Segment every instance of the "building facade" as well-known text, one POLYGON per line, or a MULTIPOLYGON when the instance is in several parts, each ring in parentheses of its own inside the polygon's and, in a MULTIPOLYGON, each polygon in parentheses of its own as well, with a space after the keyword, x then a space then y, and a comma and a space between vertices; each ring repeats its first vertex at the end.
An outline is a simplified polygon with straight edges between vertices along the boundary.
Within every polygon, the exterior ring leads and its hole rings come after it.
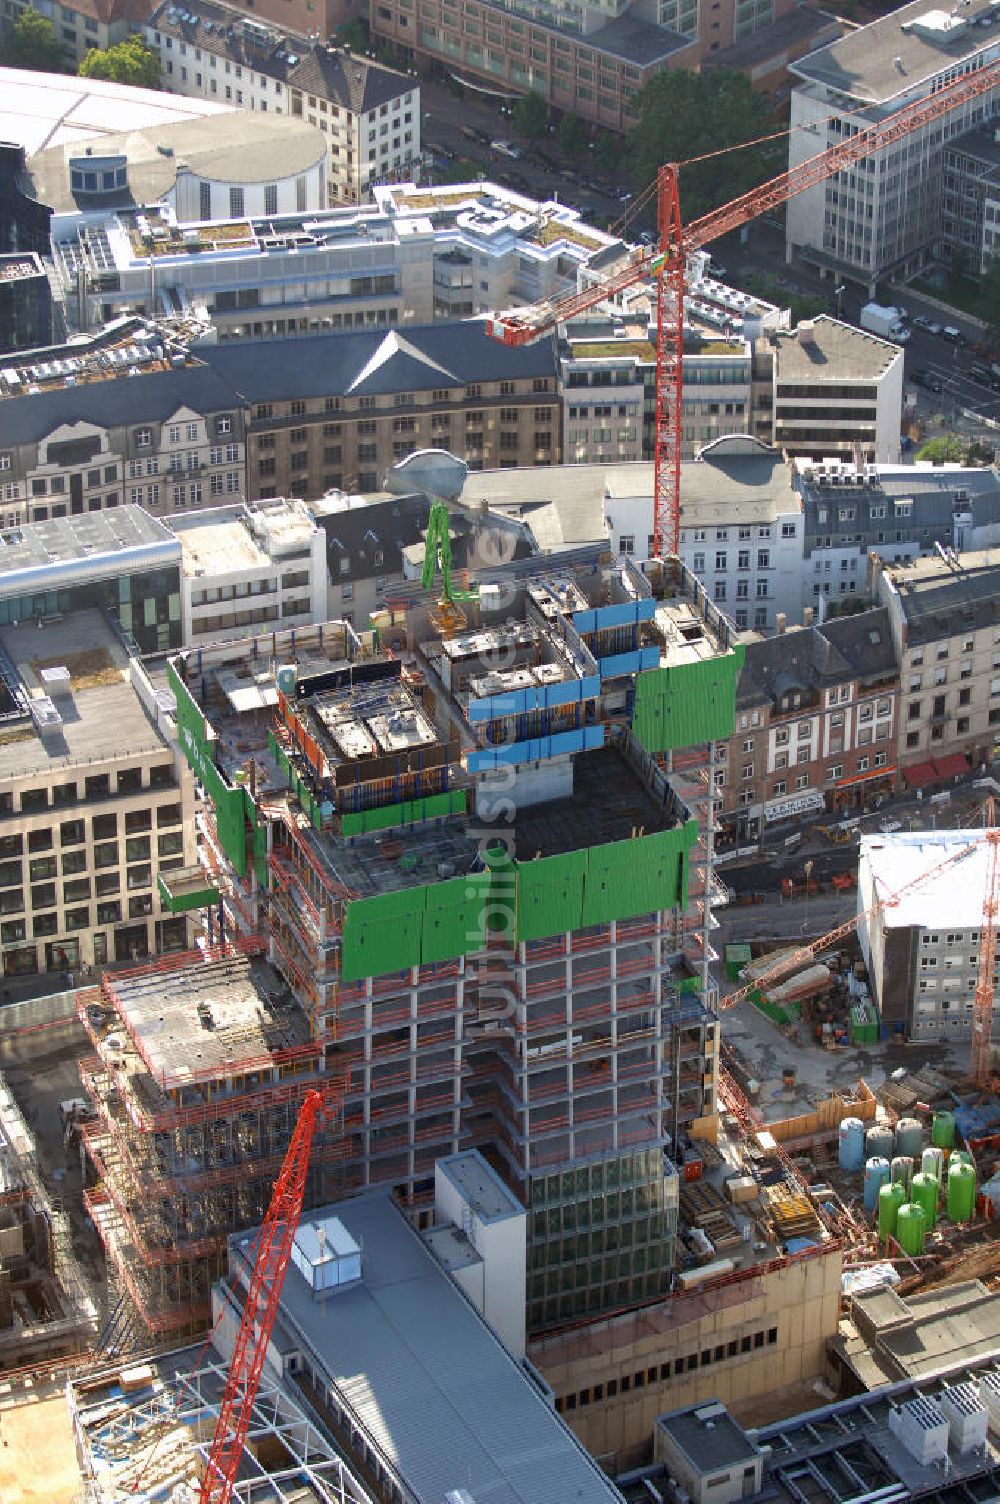
POLYGON ((249 630, 264 630, 313 624, 327 619, 327 582, 325 536, 308 509, 300 501, 280 499, 248 508, 244 503, 167 516, 165 525, 180 543, 182 569, 180 590, 183 644, 187 647, 244 634, 249 630))
POLYGON ((933 764, 944 755, 950 760, 946 766, 957 773, 992 762, 998 754, 1000 718, 1000 566, 990 551, 953 554, 944 551, 897 566, 885 564, 874 555, 871 561, 871 593, 888 611, 900 667, 899 762, 909 785, 915 788, 944 776, 933 764))
POLYGON ((53 337, 53 303, 47 272, 39 254, 23 253, 0 256, 0 355, 16 350, 33 349, 51 344, 53 337))
POLYGON ((419 84, 414 77, 326 43, 326 37, 290 33, 285 22, 275 25, 207 0, 197 0, 182 11, 165 0, 150 17, 144 29, 145 42, 160 59, 162 86, 173 92, 225 103, 250 111, 299 117, 318 128, 329 138, 329 202, 362 203, 375 184, 414 178, 421 160, 421 113, 419 84))
MULTIPOLYGON (((911 274, 933 258, 941 238, 944 157, 950 143, 989 120, 995 110, 995 89, 956 107, 937 120, 908 133, 902 140, 790 199, 786 213, 786 254, 799 255, 830 272, 862 282, 873 295, 878 278, 911 274)), ((943 10, 927 10, 922 0, 912 2, 792 64, 790 168, 908 104, 930 98, 942 85, 996 61, 1000 47, 989 4, 973 4, 951 14, 943 10)))
POLYGON ((158 877, 195 860, 193 780, 187 767, 180 763, 152 682, 103 613, 90 609, 8 625, 2 629, 4 723, 8 734, 0 764, 0 950, 5 974, 64 973, 186 948, 189 942, 188 920, 165 913, 158 894, 158 877))
POLYGON ((884 608, 782 631, 767 640, 748 642, 737 691, 736 727, 716 770, 716 786, 721 802, 721 844, 741 846, 764 838, 765 831, 810 815, 850 815, 893 793, 897 780, 896 753, 900 680, 887 612, 884 608))

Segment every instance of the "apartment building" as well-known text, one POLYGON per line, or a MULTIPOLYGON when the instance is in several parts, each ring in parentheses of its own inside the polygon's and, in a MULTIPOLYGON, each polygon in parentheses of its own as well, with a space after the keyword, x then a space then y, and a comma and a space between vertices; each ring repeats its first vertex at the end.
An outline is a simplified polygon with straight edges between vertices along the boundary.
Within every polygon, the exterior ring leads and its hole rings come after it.
POLYGON ((135 959, 188 946, 188 920, 163 912, 157 888, 158 875, 191 864, 195 858, 193 781, 189 770, 178 762, 170 722, 160 705, 153 682, 104 613, 92 608, 5 625, 0 632, 4 736, 0 758, 0 948, 5 975, 76 972, 80 967, 135 959))
POLYGON ((909 787, 918 788, 993 761, 1000 753, 1000 565, 993 551, 952 552, 941 548, 937 553, 896 566, 872 556, 870 590, 874 599, 887 608, 900 667, 901 703, 898 731, 899 765, 909 787))
POLYGON ((228 197, 209 206, 218 223, 187 225, 167 206, 156 215, 113 209, 96 221, 94 212, 58 215, 52 231, 55 274, 70 325, 87 330, 116 314, 149 314, 168 301, 174 307, 204 307, 220 340, 266 338, 473 317, 499 307, 557 298, 576 289, 578 271, 624 243, 584 223, 576 210, 555 202, 539 203, 498 184, 486 181, 428 189, 407 183, 376 186, 372 203, 312 213, 227 219, 228 197))
POLYGON ((329 202, 362 203, 375 184, 414 178, 421 162, 421 113, 419 85, 415 77, 340 48, 331 46, 310 27, 307 35, 289 32, 287 19, 274 24, 209 0, 194 0, 183 8, 167 0, 156 7, 143 29, 146 43, 160 59, 162 87, 179 94, 226 103, 248 111, 298 117, 321 130, 330 142, 329 202))
POLYGON ((0 502, 7 527, 111 509, 128 503, 158 514, 243 495, 245 470, 244 410, 237 393, 192 353, 189 329, 176 330, 135 320, 121 320, 83 341, 31 352, 31 360, 11 355, 0 360, 0 502), (119 378, 128 379, 128 401, 124 403, 119 378))
POLYGON ((721 844, 740 846, 763 839, 766 830, 811 814, 846 814, 866 808, 892 792, 896 786, 899 674, 887 610, 880 608, 816 625, 810 617, 802 627, 781 629, 772 638, 748 641, 737 689, 735 729, 714 776, 720 799, 721 844))
POLYGON ((248 507, 243 503, 166 516, 163 524, 178 541, 181 559, 181 625, 184 646, 191 646, 262 630, 310 625, 327 619, 327 577, 325 537, 308 508, 300 501, 282 498, 248 507))
POLYGON ((981 549, 1000 539, 1000 477, 994 467, 935 466, 927 462, 894 466, 861 466, 831 459, 818 462, 796 460, 794 484, 801 498, 804 531, 801 570, 803 607, 814 605, 819 612, 846 597, 866 595, 869 589, 869 556, 875 554, 887 564, 899 565, 943 547, 961 551, 981 549))
MULTIPOLYGON (((863 282, 873 295, 879 278, 911 274, 933 259, 942 238, 942 217, 946 178, 943 161, 950 144, 991 119, 996 107, 996 91, 989 91, 906 135, 902 140, 789 200, 786 212, 786 255, 800 256, 825 270, 863 282)), ((945 83, 982 68, 1000 55, 1000 33, 991 4, 976 0, 953 11, 929 8, 924 0, 915 0, 789 65, 792 76, 789 151, 790 168, 910 103, 928 98, 945 83)))
POLYGON ((881 906, 859 925, 859 936, 874 996, 885 1022, 915 1042, 952 1041, 970 1037, 979 962, 979 946, 984 897, 989 883, 989 848, 980 831, 938 830, 894 833, 862 839, 858 872, 858 908, 872 906, 878 896, 901 889, 915 874, 927 871, 950 856, 964 855, 892 904, 881 906))
POLYGON ((823 314, 815 320, 802 321, 794 331, 774 333, 756 342, 754 352, 753 433, 792 456, 830 456, 888 463, 899 463, 904 361, 902 347, 823 314))
POLYGON ((815 15, 783 29, 781 19, 796 13, 789 0, 722 0, 718 9, 704 10, 690 0, 605 0, 584 6, 573 0, 540 0, 517 13, 489 0, 431 0, 417 12, 412 0, 384 0, 371 11, 372 34, 391 43, 399 56, 468 81, 469 87, 504 97, 536 91, 557 111, 574 113, 590 124, 622 133, 634 123, 634 97, 651 78, 667 67, 695 68, 724 50, 734 50, 732 66, 750 67, 764 78, 835 31, 828 18, 815 15), (753 57, 740 61, 740 50, 756 43, 753 57))

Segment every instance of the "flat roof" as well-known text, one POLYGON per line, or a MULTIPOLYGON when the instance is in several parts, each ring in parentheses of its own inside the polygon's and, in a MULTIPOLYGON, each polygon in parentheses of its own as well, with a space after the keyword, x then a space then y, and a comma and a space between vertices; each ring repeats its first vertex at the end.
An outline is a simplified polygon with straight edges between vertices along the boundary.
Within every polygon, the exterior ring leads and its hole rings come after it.
POLYGON ((656 1424, 673 1442, 699 1472, 708 1473, 754 1459, 759 1455, 743 1430, 733 1419, 726 1407, 717 1401, 711 1401, 658 1417, 656 1424))
POLYGON ((274 974, 240 954, 209 962, 197 957, 160 970, 150 966, 112 980, 117 1007, 151 1074, 174 1089, 195 1078, 230 1078, 238 1062, 265 1061, 277 1053, 303 1044, 305 1020, 299 1009, 277 1009, 273 1003, 274 974))
POLYGON ((872 874, 877 897, 893 894, 916 875, 963 850, 969 853, 883 908, 881 923, 887 929, 912 926, 936 931, 943 928, 978 930, 983 916, 983 896, 987 885, 989 848, 981 830, 936 830, 880 834, 862 837, 858 865, 872 874))
MULTIPOLYGON (((143 128, 105 134, 99 145, 100 155, 119 154, 127 158, 128 188, 114 198, 120 204, 142 205, 159 201, 174 188, 179 164, 185 164, 195 176, 239 184, 276 181, 307 171, 325 158, 328 149, 325 134, 305 120, 286 115, 262 114, 242 109, 231 113, 171 121, 143 128)), ((80 147, 75 144, 56 144, 33 154, 28 167, 36 195, 57 212, 74 212, 81 206, 71 188, 70 160, 80 157, 80 147)))
POLYGON ((996 14, 990 2, 973 4, 959 13, 935 6, 934 0, 915 0, 788 65, 791 74, 866 103, 882 103, 919 91, 924 82, 978 54, 993 50, 1000 39, 1000 23, 982 27, 972 23, 979 15, 996 14))
POLYGON ((971 631, 1000 621, 1000 549, 961 552, 954 561, 946 561, 936 554, 915 558, 904 566, 894 565, 883 570, 883 582, 894 588, 907 626, 907 645, 912 647, 961 633, 967 626, 971 631))
POLYGON ((69 669, 71 702, 57 734, 39 735, 32 721, 24 721, 22 733, 0 741, 0 780, 24 779, 35 775, 58 782, 61 771, 92 764, 124 763, 138 755, 158 751, 173 755, 147 714, 129 678, 130 659, 123 645, 101 613, 90 609, 72 612, 67 618, 4 627, 0 632, 0 646, 32 701, 44 693, 40 673, 45 668, 59 666, 69 669))
POLYGON ((48 147, 86 143, 96 144, 115 131, 132 131, 197 117, 244 114, 225 105, 171 93, 76 76, 0 67, 0 139, 21 144, 29 155, 48 147))
POLYGON ((189 577, 212 576, 266 567, 270 562, 270 556, 262 549, 246 524, 246 508, 240 505, 189 513, 172 514, 167 520, 167 526, 180 542, 184 574, 189 577))
POLYGON ((525 1209, 479 1152, 472 1150, 440 1158, 435 1167, 453 1183, 482 1222, 486 1222, 524 1214, 525 1209))
MULTIPOLYGON (((321 1209, 317 1216, 336 1215, 362 1250, 362 1279, 318 1301, 297 1267, 287 1270, 277 1322, 294 1342, 297 1335, 350 1408, 388 1468, 396 1472, 421 1504, 441 1504, 452 1490, 465 1490, 480 1504, 553 1504, 553 1500, 572 1500, 574 1504, 620 1504, 621 1496, 529 1377, 439 1265, 387 1192, 374 1192, 321 1209)), ((253 1233, 230 1240, 246 1257, 253 1233)))
POLYGON ((32 586, 22 578, 25 571, 86 561, 96 568, 108 555, 124 571, 137 565, 152 549, 154 556, 178 553, 167 527, 138 506, 128 505, 119 508, 23 524, 18 527, 0 531, 0 594, 23 593, 32 586))
POLYGON ((813 320, 813 339, 804 343, 798 331, 777 333, 774 346, 776 381, 781 382, 802 381, 812 383, 835 382, 868 382, 880 378, 897 361, 903 361, 902 348, 873 334, 824 314, 813 320))

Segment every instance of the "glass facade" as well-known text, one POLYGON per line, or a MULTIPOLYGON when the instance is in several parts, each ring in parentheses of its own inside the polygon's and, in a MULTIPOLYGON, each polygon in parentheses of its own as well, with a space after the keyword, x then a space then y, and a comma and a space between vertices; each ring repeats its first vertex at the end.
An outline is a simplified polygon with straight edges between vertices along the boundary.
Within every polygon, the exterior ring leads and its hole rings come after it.
POLYGON ((133 639, 142 654, 177 649, 182 645, 182 630, 179 564, 118 575, 0 599, 0 626, 92 607, 112 613, 126 633, 133 639))
POLYGON ((528 1215, 528 1330, 535 1333, 570 1319, 596 1314, 668 1293, 673 1265, 678 1213, 678 1179, 659 1145, 587 1163, 570 1170, 533 1177, 528 1215))

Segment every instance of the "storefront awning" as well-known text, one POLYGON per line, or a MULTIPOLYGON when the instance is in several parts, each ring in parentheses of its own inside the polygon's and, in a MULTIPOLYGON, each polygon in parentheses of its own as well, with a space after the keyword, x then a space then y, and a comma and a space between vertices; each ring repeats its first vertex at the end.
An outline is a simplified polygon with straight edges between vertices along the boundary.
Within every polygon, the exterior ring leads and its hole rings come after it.
POLYGON ((895 765, 877 768, 846 777, 838 780, 835 786, 838 790, 842 788, 879 778, 891 777, 896 773, 895 765))
POLYGON ((821 791, 810 790, 793 796, 779 798, 764 803, 764 818, 767 823, 793 818, 806 813, 818 811, 824 808, 824 797, 821 791))
POLYGON ((967 774, 969 770, 969 765, 965 756, 960 753, 953 753, 934 759, 934 765, 939 779, 948 779, 967 774))
POLYGON ((902 770, 902 776, 910 789, 919 789, 937 781, 939 777, 935 764, 931 761, 913 765, 902 770))

